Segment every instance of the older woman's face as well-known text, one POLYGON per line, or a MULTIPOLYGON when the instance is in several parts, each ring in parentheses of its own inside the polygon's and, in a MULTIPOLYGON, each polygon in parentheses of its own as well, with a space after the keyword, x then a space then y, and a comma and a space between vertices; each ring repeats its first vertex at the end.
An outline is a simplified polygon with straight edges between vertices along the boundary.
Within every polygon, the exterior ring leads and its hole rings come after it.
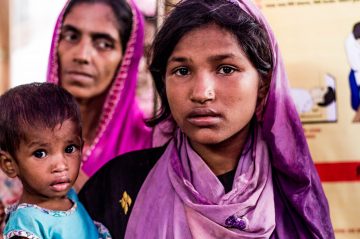
POLYGON ((61 31, 61 38, 59 43, 58 52, 60 64, 60 75, 61 85, 76 97, 81 100, 86 100, 101 94, 108 88, 112 81, 122 58, 121 41, 119 34, 117 21, 112 9, 107 4, 97 3, 91 4, 83 3, 74 6, 65 18, 61 31))
POLYGON ((166 72, 166 92, 172 115, 174 119, 193 144, 218 144, 234 138, 247 126, 254 114, 257 100, 259 81, 258 73, 244 53, 234 35, 214 24, 192 30, 181 38, 168 60, 166 72))

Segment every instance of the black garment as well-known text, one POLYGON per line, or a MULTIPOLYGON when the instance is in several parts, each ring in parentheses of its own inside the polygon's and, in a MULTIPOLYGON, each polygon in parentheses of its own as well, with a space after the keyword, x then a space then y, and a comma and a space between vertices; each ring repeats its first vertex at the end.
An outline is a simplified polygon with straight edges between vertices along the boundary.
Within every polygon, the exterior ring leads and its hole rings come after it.
POLYGON ((89 213, 93 220, 101 222, 109 229, 110 233, 114 239, 120 239, 124 238, 127 223, 136 198, 141 186, 149 172, 164 152, 165 147, 157 148, 131 152, 115 158, 110 161, 106 164, 96 173, 90 178, 79 193, 79 198, 89 213), (123 193, 131 198, 131 202, 123 193), (126 209, 128 209, 126 214, 126 209))
MULTIPOLYGON (((161 156, 167 146, 162 147, 131 152, 117 157, 113 159, 106 164, 90 178, 79 193, 79 198, 89 213, 93 220, 103 223, 108 228, 113 239, 120 239, 124 238, 127 224, 136 198, 139 191, 148 174, 157 161, 161 156), (129 201, 127 196, 124 196, 124 191, 132 199, 129 201)), ((236 169, 217 177, 224 186, 225 192, 229 192, 232 188, 233 181, 236 169)))
POLYGON ((234 169, 230 171, 223 174, 217 176, 217 177, 222 184, 225 190, 225 193, 227 193, 231 191, 236 171, 236 169, 234 169))

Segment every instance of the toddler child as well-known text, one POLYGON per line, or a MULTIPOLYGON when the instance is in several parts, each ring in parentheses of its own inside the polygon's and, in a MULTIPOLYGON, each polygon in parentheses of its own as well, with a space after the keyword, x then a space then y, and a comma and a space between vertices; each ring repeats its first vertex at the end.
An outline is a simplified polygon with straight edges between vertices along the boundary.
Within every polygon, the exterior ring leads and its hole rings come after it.
POLYGON ((0 167, 8 176, 13 178, 18 177, 23 185, 23 192, 19 203, 8 209, 4 234, 4 238, 30 238, 53 239, 66 238, 89 239, 110 238, 107 229, 99 223, 93 222, 72 188, 78 176, 81 160, 81 153, 83 142, 79 109, 73 97, 65 89, 50 83, 32 83, 13 88, 0 97, 0 167))

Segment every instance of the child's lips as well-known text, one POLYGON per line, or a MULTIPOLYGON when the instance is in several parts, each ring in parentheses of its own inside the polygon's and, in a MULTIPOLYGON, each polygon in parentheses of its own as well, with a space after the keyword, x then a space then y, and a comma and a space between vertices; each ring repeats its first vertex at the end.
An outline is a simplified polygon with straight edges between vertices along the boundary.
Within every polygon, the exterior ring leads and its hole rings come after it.
POLYGON ((68 178, 61 178, 54 180, 50 185, 50 186, 54 191, 59 192, 63 191, 68 189, 70 185, 70 179, 68 178))

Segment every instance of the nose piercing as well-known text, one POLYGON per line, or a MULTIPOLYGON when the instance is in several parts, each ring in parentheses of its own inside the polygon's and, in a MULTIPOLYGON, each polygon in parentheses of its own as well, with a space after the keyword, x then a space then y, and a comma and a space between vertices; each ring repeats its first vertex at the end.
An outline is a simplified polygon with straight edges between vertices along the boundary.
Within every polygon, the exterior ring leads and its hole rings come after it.
POLYGON ((212 91, 208 91, 207 93, 207 97, 211 99, 215 98, 214 97, 214 92, 212 91))

